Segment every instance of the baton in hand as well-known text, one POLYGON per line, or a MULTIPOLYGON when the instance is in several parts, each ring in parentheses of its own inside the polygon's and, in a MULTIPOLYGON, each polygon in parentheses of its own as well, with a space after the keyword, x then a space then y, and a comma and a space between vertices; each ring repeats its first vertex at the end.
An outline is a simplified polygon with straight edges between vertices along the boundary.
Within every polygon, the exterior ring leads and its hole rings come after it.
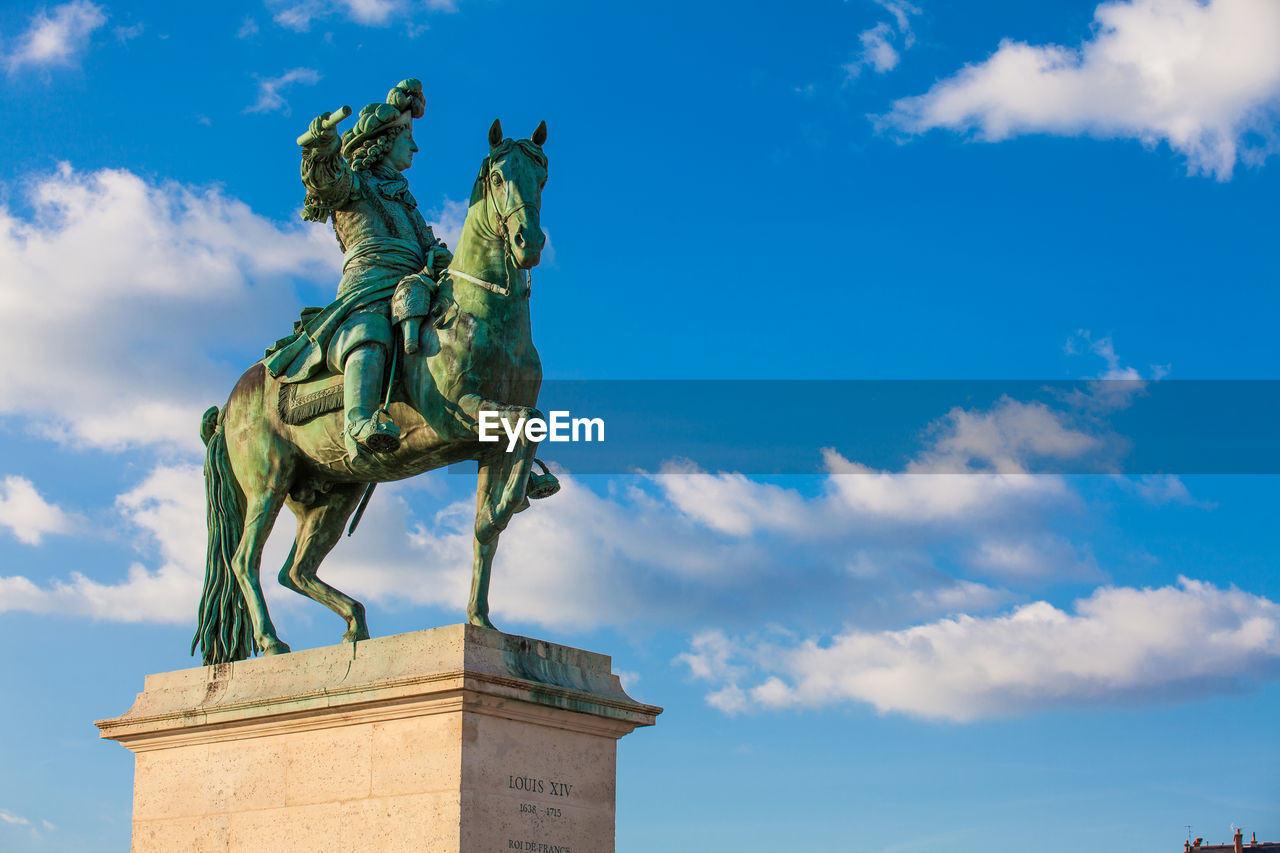
MULTIPOLYGON (((333 112, 321 122, 322 131, 331 131, 351 114, 352 110, 350 106, 345 105, 339 109, 333 112)), ((297 144, 304 147, 313 143, 319 138, 319 134, 314 133, 309 129, 297 138, 297 144)))

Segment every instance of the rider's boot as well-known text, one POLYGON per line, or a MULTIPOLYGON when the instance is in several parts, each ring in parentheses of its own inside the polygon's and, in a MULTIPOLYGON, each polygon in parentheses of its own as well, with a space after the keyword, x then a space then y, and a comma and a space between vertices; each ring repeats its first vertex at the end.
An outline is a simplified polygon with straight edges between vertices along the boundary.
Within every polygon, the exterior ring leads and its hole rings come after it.
POLYGON ((533 463, 542 469, 541 474, 534 470, 530 470, 526 492, 527 498, 540 499, 549 497, 557 493, 561 487, 557 477, 551 474, 544 463, 536 458, 533 463))
POLYGON ((383 389, 383 371, 386 355, 383 347, 375 343, 367 343, 353 349, 347 356, 344 367, 344 399, 345 421, 344 440, 349 458, 355 460, 361 449, 376 453, 392 453, 400 448, 400 430, 388 419, 383 419, 386 413, 379 408, 383 389))

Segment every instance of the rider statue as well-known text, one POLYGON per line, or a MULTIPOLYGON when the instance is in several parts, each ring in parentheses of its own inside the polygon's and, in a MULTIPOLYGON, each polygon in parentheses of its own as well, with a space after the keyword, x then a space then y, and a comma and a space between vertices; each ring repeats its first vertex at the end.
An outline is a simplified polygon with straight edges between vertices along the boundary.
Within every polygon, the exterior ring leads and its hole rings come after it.
POLYGON ((339 138, 334 127, 346 114, 317 116, 299 142, 303 147, 301 173, 306 192, 303 219, 319 222, 331 221, 345 259, 336 299, 328 308, 306 310, 292 337, 279 341, 263 361, 270 372, 285 384, 301 382, 327 370, 344 375, 344 441, 350 460, 363 452, 392 453, 400 447, 400 431, 381 407, 384 387, 395 378, 385 375, 398 324, 405 323, 406 350, 416 350, 418 324, 434 315, 438 279, 453 257, 444 244, 437 240, 419 210, 402 173, 410 167, 416 150, 411 122, 424 114, 425 101, 420 80, 409 78, 394 86, 384 103, 369 104, 361 110, 354 126, 339 138))

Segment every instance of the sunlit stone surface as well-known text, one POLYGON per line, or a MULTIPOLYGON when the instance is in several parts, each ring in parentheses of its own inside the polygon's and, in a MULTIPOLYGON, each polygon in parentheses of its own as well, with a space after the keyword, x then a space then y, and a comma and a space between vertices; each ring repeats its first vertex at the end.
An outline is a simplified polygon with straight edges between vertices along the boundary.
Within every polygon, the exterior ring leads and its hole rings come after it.
POLYGON ((132 850, 138 853, 185 851, 534 851, 538 853, 600 853, 614 850, 616 740, 639 726, 652 725, 662 709, 633 701, 623 690, 607 656, 467 625, 456 626, 216 666, 151 675, 133 707, 120 718, 98 722, 103 737, 120 741, 136 754, 132 850))

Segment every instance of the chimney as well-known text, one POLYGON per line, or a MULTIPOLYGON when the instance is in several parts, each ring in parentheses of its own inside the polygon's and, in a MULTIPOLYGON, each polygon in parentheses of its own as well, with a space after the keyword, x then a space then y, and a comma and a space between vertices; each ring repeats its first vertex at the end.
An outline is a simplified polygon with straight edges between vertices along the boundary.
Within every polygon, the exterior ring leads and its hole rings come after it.
POLYGON ((1242 830, 1237 827, 1234 837, 1234 853, 1243 853, 1243 845, 1242 830))

